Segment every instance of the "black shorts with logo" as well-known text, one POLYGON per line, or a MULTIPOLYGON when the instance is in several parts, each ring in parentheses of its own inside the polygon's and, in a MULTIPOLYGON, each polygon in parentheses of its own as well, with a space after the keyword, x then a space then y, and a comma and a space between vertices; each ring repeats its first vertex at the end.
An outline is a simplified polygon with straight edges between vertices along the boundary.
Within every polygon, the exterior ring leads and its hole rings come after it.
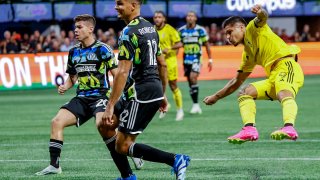
POLYGON ((200 71, 200 66, 202 65, 198 62, 194 62, 193 64, 184 64, 184 76, 188 77, 189 75, 190 77, 190 73, 193 72, 198 73, 199 75, 200 71))
POLYGON ((115 113, 119 120, 119 125, 118 130, 121 132, 128 134, 139 134, 143 132, 143 131, 147 126, 153 118, 156 113, 159 109, 162 100, 146 103, 140 103, 133 99, 129 101, 124 101, 126 100, 120 99, 115 106, 115 113))
POLYGON ((75 115, 77 119, 77 123, 76 126, 78 127, 80 126, 94 116, 99 112, 104 112, 108 100, 106 96, 102 96, 98 97, 76 97, 72 98, 69 102, 62 106, 61 109, 66 109, 75 115))

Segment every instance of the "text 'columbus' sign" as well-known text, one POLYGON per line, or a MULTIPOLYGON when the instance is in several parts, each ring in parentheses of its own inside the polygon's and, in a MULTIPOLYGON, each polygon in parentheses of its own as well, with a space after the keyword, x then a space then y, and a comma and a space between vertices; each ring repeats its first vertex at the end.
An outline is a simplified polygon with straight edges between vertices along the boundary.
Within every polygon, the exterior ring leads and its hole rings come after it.
POLYGON ((285 10, 292 9, 294 8, 296 4, 296 0, 227 0, 226 3, 227 9, 231 11, 247 11, 256 4, 259 4, 263 6, 267 10, 269 14, 272 14, 273 11, 278 10, 285 10))

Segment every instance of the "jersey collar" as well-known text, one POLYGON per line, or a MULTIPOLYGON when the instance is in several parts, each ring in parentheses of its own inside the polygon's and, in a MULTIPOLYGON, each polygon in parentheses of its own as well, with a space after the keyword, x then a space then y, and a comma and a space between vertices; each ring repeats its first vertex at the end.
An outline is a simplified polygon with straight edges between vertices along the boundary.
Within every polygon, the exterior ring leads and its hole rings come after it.
POLYGON ((83 49, 92 48, 90 47, 94 46, 97 42, 96 38, 95 40, 92 44, 87 47, 83 47, 81 43, 80 44, 80 48, 83 49))

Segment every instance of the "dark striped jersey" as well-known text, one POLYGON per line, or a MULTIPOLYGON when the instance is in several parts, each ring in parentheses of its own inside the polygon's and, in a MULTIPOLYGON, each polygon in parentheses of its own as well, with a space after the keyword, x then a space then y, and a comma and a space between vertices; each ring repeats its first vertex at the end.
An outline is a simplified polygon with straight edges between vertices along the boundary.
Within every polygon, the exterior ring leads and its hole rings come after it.
POLYGON ((193 28, 190 29, 185 25, 180 28, 179 29, 178 31, 180 35, 184 50, 184 64, 188 64, 199 63, 201 62, 202 48, 203 43, 207 42, 208 40, 208 36, 206 30, 201 26, 197 25, 193 28))
POLYGON ((111 92, 108 76, 108 71, 112 69, 117 67, 114 54, 112 49, 107 45, 101 42, 96 40, 93 44, 88 47, 83 48, 80 43, 75 45, 69 52, 67 69, 66 72, 71 75, 77 75, 78 79, 77 96, 103 96, 107 95, 109 98, 110 90, 111 92))
POLYGON ((134 19, 123 29, 121 34, 119 38, 119 50, 118 61, 127 60, 132 61, 132 67, 129 73, 128 79, 123 93, 130 97, 134 97, 138 102, 144 103, 151 102, 163 99, 163 95, 162 86, 159 74, 157 63, 157 56, 161 55, 161 50, 159 44, 159 37, 157 32, 154 27, 150 22, 139 16, 134 19))

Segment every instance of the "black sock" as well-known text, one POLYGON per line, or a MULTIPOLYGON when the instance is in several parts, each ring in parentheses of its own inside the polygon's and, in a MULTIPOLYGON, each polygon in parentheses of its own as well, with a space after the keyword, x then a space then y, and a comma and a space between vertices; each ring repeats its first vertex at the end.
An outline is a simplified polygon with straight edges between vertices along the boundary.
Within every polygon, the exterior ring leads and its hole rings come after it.
POLYGON ((63 144, 63 141, 56 140, 54 139, 50 139, 49 145, 50 159, 50 165, 51 165, 57 168, 59 167, 60 155, 63 144))
POLYGON ((285 127, 289 126, 293 126, 293 124, 291 123, 285 123, 284 126, 285 127))
POLYGON ((198 103, 198 100, 199 88, 197 84, 193 85, 191 85, 190 90, 190 95, 192 99, 193 103, 198 103))
POLYGON ((141 158, 145 160, 155 162, 164 163, 170 166, 173 166, 175 158, 175 154, 169 153, 149 146, 144 144, 133 143, 129 148, 129 156, 135 157, 137 158, 141 158))
POLYGON ((108 139, 106 138, 104 138, 104 141, 106 145, 109 150, 113 160, 121 174, 122 178, 124 178, 128 177, 133 174, 132 170, 130 166, 126 155, 122 155, 118 153, 115 151, 115 147, 116 135, 108 139))
POLYGON ((250 126, 254 126, 254 123, 248 123, 244 125, 245 127, 250 126))

